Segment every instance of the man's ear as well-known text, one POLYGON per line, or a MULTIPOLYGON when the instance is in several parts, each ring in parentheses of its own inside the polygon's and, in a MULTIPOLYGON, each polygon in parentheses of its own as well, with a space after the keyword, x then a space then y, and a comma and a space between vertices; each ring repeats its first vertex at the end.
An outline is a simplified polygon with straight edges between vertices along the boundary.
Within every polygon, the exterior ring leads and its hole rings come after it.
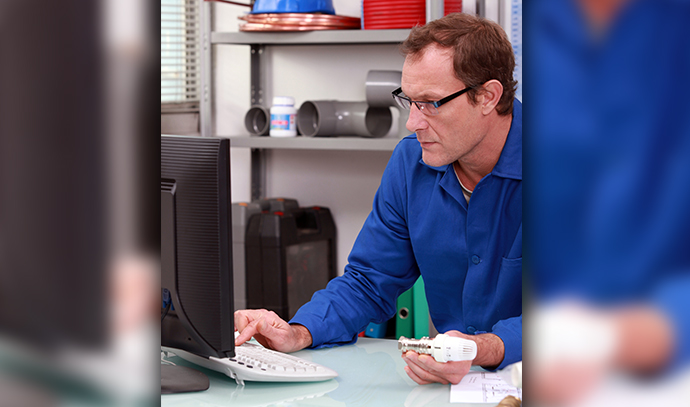
POLYGON ((486 82, 482 87, 481 94, 482 98, 481 102, 482 112, 484 115, 488 115, 495 109, 499 102, 501 98, 503 91, 503 85, 497 80, 493 79, 486 82))

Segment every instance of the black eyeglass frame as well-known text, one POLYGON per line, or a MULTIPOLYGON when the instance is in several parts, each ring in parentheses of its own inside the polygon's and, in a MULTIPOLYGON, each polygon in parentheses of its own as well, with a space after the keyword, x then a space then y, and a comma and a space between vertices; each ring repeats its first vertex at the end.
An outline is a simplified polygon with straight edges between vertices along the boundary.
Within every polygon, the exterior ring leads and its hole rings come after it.
MULTIPOLYGON (((420 107, 420 104, 430 105, 437 109, 442 105, 447 103, 472 89, 476 88, 476 86, 469 86, 459 91, 441 99, 437 101, 424 102, 420 101, 413 101, 408 97, 399 95, 403 92, 401 86, 392 92, 392 97, 395 99, 403 99, 408 101, 410 105, 415 104, 420 111, 424 112, 427 109, 420 107)), ((439 112, 433 113, 429 110, 429 114, 436 114, 439 112)))

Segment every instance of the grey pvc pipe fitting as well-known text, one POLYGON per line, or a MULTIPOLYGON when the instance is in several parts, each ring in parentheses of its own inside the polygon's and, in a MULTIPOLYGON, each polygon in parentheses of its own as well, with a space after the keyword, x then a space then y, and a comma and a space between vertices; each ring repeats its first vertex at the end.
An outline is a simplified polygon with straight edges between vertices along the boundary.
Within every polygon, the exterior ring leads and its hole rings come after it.
POLYGON ((268 135, 270 126, 270 113, 268 109, 262 106, 257 105, 251 107, 246 114, 244 119, 245 127, 251 135, 259 136, 268 135))
POLYGON ((308 137, 319 136, 331 136, 346 135, 368 137, 372 138, 385 136, 390 131, 392 124, 392 113, 389 107, 373 107, 364 102, 320 101, 306 101, 300 107, 297 114, 297 125, 301 134, 308 137))
POLYGON ((368 71, 365 85, 366 91, 366 100, 369 105, 375 107, 386 107, 391 106, 398 107, 391 94, 393 91, 401 86, 401 81, 402 71, 376 70, 368 71))

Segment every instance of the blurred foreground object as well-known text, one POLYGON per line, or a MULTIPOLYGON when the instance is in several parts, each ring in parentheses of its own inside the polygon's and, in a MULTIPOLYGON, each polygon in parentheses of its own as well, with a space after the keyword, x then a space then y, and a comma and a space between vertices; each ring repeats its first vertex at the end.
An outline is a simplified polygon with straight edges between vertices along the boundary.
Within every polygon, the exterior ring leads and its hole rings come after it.
POLYGON ((609 384, 613 374, 618 372, 637 373, 632 378, 642 383, 641 379, 657 373, 667 365, 674 348, 672 326, 664 314, 655 311, 646 305, 637 307, 629 305, 612 308, 594 307, 590 305, 569 301, 537 306, 531 310, 530 334, 533 339, 527 344, 530 367, 526 380, 532 397, 545 405, 583 405, 576 403, 585 401, 599 405, 595 396, 592 402, 592 393, 600 392, 602 387, 609 384))
MULTIPOLYGON (((687 247, 690 236, 690 105, 686 90, 690 87, 690 2, 670 0, 638 1, 540 0, 526 5, 525 38, 535 60, 527 62, 533 109, 528 113, 532 137, 526 144, 526 166, 531 185, 527 193, 527 215, 530 220, 528 277, 537 300, 531 312, 529 355, 540 367, 529 368, 526 382, 534 401, 550 405, 613 405, 605 390, 627 388, 615 386, 620 375, 636 382, 641 375, 675 385, 687 370, 690 359, 690 251, 687 247)), ((633 384, 636 396, 630 399, 617 394, 630 405, 671 405, 641 397, 639 392, 651 387, 633 384)), ((680 398, 683 389, 672 386, 680 398)))
POLYGON ((60 3, 42 0, 4 0, 0 6, 0 126, 0 388, 12 387, 11 393, 0 392, 9 405, 54 404, 81 401, 84 406, 116 401, 149 401, 158 394, 155 379, 152 393, 147 381, 158 374, 154 355, 151 361, 145 356, 158 336, 147 314, 148 303, 155 304, 145 282, 157 279, 158 234, 157 213, 158 156, 156 143, 159 106, 156 66, 159 62, 158 46, 149 42, 158 29, 146 16, 157 17, 145 4, 127 1, 68 0, 60 3), (150 138, 155 155, 148 155, 150 138))

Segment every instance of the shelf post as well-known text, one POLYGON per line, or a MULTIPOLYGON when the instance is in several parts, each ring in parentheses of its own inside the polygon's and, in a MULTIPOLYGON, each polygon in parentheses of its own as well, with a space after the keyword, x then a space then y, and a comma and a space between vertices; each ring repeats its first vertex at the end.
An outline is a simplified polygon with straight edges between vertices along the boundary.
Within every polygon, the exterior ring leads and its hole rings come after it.
MULTIPOLYGON (((265 83, 267 79, 266 65, 265 44, 250 44, 250 94, 251 106, 258 106, 270 107, 270 106, 264 91, 266 88, 265 83)), ((263 198, 265 194, 266 176, 266 151, 259 148, 251 148, 251 199, 255 200, 263 198)))
POLYGON ((428 22, 444 17, 444 0, 426 0, 426 21, 428 22))

